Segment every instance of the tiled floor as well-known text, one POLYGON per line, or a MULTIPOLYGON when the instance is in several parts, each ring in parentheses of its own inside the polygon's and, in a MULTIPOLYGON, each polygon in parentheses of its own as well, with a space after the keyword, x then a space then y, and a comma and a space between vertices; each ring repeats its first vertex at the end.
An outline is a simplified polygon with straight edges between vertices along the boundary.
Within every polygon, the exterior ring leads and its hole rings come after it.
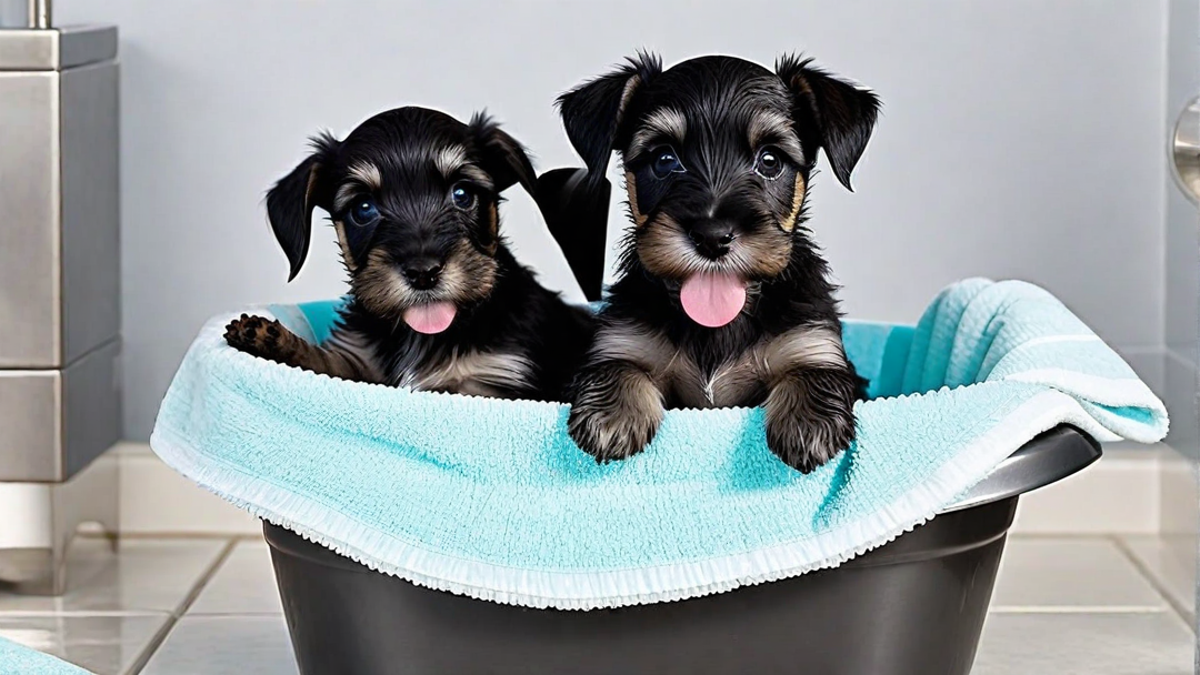
MULTIPOLYGON (((292 675, 296 672, 266 547, 262 540, 135 539, 122 542, 118 554, 100 540, 80 540, 72 551, 71 572, 72 590, 61 599, 22 598, 0 593, 0 635, 51 653, 103 675, 143 673, 149 675, 292 675)), ((1063 673, 1165 675, 1192 673, 1194 597, 1194 539, 1093 537, 1064 539, 1028 537, 1010 540, 974 672, 978 675, 1031 675, 1063 673)))

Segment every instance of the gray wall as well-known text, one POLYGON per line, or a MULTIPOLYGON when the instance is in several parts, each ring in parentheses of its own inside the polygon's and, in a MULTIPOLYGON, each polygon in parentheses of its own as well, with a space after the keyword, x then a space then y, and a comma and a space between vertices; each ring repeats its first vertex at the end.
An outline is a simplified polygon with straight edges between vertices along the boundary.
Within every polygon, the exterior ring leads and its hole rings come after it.
MULTIPOLYGON (((814 227, 840 279, 848 312, 859 317, 912 321, 940 286, 967 275, 1028 278, 1055 292, 1143 370, 1161 372, 1164 331, 1165 96, 1165 2, 1029 0, 878 2, 482 2, 246 2, 242 0, 58 0, 58 22, 115 22, 122 27, 123 97, 123 219, 126 434, 135 440, 148 436, 159 400, 190 338, 207 316, 250 303, 330 297, 343 291, 331 230, 319 235, 308 266, 294 283, 286 285, 286 264, 266 228, 260 201, 267 186, 302 157, 305 137, 324 126, 341 135, 375 111, 407 103, 430 104, 462 117, 485 105, 536 152, 542 169, 576 162, 550 105, 554 95, 643 45, 661 51, 669 62, 705 52, 733 53, 768 63, 784 50, 805 50, 829 67, 877 89, 887 108, 850 195, 825 172, 814 187, 814 227)), ((541 269, 546 283, 578 294, 527 198, 513 194, 505 227, 522 258, 541 269)))
MULTIPOLYGON (((1197 345, 1200 316, 1197 305, 1200 298, 1200 218, 1195 207, 1173 183, 1166 185, 1165 256, 1165 342, 1162 393, 1172 415, 1171 433, 1168 439, 1172 446, 1190 456, 1200 458, 1200 432, 1196 419, 1197 345)), ((1170 0, 1168 21, 1166 111, 1168 130, 1172 129, 1179 111, 1200 91, 1200 3, 1195 0, 1170 0)))

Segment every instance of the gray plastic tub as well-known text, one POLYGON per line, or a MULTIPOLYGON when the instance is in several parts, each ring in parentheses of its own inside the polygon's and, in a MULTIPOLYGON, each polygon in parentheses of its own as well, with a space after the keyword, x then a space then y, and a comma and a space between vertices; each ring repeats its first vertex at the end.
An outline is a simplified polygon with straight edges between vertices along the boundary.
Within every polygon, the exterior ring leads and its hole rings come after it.
POLYGON ((303 675, 469 675, 475 673, 556 675, 801 673, 819 675, 966 675, 971 669, 1009 527, 1020 495, 1070 475, 1100 458, 1100 446, 1080 431, 1063 425, 1021 447, 965 497, 926 524, 836 568, 691 600, 585 612, 529 609, 493 603, 426 589, 369 569, 279 527, 264 525, 297 661, 303 675))

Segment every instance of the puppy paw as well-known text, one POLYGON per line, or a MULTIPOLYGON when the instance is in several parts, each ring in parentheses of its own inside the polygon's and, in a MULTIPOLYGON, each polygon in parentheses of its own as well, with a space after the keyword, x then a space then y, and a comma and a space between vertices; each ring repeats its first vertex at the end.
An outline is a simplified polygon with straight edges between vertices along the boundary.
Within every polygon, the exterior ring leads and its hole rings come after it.
POLYGON ((857 433, 853 409, 856 393, 857 383, 853 375, 833 370, 821 370, 794 375, 772 388, 766 403, 766 431, 768 448, 784 462, 802 473, 809 473, 828 462, 852 444, 857 433))
POLYGON ((240 351, 256 356, 285 364, 294 351, 294 347, 290 342, 296 337, 277 321, 257 316, 242 314, 240 318, 233 320, 227 325, 224 337, 229 345, 240 351))
POLYGON ((663 417, 662 395, 646 374, 638 369, 626 367, 612 367, 595 370, 582 376, 568 420, 568 432, 577 445, 600 463, 627 458, 644 450, 654 437, 663 417))

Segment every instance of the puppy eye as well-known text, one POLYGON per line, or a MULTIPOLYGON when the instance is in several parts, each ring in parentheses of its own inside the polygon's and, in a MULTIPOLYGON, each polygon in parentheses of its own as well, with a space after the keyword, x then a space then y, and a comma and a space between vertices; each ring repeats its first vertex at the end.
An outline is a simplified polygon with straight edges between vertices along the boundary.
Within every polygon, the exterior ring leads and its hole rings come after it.
POLYGON ((379 219, 380 215, 376 204, 373 199, 365 198, 356 202, 348 212, 348 218, 352 224, 361 227, 369 225, 379 219))
POLYGON ((773 180, 779 177, 783 170, 784 162, 781 153, 776 149, 771 147, 761 149, 756 160, 754 169, 759 175, 768 180, 773 180))
POLYGON ((663 179, 672 173, 679 173, 685 170, 674 149, 669 146, 663 146, 653 151, 652 155, 653 159, 651 165, 651 169, 657 179, 663 179))
POLYGON ((467 209, 474 205, 476 198, 474 191, 467 185, 460 183, 454 186, 451 191, 451 198, 455 206, 461 209, 467 209))

